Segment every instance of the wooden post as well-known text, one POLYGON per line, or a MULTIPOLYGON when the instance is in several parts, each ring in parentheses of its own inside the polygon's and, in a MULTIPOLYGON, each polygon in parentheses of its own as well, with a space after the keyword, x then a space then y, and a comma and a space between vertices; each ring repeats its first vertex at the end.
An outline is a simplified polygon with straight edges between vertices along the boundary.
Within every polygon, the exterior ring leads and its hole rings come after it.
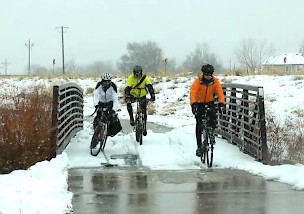
POLYGON ((57 130, 58 124, 58 118, 57 120, 58 112, 58 102, 59 90, 59 86, 53 86, 53 96, 52 113, 52 141, 54 142, 55 146, 56 150, 55 148, 54 155, 51 157, 56 157, 57 144, 58 138, 57 136, 58 132, 58 128, 57 130))

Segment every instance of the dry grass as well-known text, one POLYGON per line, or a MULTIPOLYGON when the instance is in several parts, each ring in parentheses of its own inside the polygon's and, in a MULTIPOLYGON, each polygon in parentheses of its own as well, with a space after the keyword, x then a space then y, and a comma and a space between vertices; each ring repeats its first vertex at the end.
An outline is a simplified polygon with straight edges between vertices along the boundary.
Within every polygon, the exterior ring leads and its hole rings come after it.
POLYGON ((151 102, 149 102, 147 106, 147 114, 149 115, 153 115, 157 112, 156 111, 154 104, 151 102))
POLYGON ((88 95, 92 95, 94 91, 95 88, 91 87, 88 87, 86 90, 85 94, 88 95))
POLYGON ((304 164, 304 122, 303 109, 294 111, 295 116, 294 120, 287 118, 283 123, 272 113, 268 111, 266 115, 267 127, 267 142, 270 160, 271 164, 278 164, 287 163, 292 164, 297 163, 304 164))
POLYGON ((27 169, 31 166, 40 161, 47 160, 51 158, 55 150, 55 145, 51 136, 52 124, 51 118, 52 112, 52 98, 46 88, 36 86, 33 91, 27 94, 20 94, 15 91, 1 98, 0 117, 1 122, 0 127, 0 173, 9 173, 14 170, 19 169, 27 169), (15 94, 19 94, 19 96, 11 96, 12 93, 15 94))

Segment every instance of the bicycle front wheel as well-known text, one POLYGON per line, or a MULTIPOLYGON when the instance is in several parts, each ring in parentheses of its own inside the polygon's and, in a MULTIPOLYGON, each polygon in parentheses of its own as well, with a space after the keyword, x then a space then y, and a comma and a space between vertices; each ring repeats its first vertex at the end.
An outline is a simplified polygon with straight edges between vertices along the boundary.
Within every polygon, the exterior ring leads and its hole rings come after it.
POLYGON ((139 142, 140 145, 142 145, 143 139, 143 133, 142 120, 140 119, 139 118, 136 122, 136 128, 135 133, 136 137, 136 141, 139 142))
POLYGON ((213 155, 214 145, 209 143, 208 141, 208 143, 205 154, 206 159, 208 168, 211 168, 213 163, 213 155))
POLYGON ((94 133, 92 137, 90 148, 91 155, 96 156, 98 155, 100 151, 104 149, 107 138, 107 125, 104 123, 100 123, 95 129, 94 133))

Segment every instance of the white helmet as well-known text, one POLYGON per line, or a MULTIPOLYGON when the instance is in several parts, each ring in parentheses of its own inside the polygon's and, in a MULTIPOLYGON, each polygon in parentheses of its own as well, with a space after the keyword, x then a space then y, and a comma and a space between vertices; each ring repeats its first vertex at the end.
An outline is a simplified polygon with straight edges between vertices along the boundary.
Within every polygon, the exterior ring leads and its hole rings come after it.
POLYGON ((101 80, 111 80, 112 78, 111 74, 109 73, 102 73, 101 78, 101 80))

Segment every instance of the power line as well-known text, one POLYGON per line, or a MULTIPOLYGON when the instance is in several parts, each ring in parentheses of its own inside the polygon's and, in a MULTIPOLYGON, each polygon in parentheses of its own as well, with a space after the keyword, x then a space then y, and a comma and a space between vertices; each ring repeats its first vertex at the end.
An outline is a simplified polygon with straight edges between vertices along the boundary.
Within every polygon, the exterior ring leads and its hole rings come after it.
POLYGON ((8 63, 6 58, 5 61, 0 64, 4 65, 5 69, 5 75, 7 75, 7 66, 12 63, 9 62, 8 63))
POLYGON ((63 70, 63 74, 65 74, 64 58, 64 39, 63 35, 64 31, 62 30, 65 28, 69 28, 67 27, 62 26, 60 27, 56 27, 56 29, 60 29, 59 28, 61 29, 62 41, 62 56, 63 70))
POLYGON ((28 75, 30 75, 30 52, 32 48, 34 45, 34 43, 30 43, 30 38, 28 44, 26 42, 25 45, 28 49, 29 52, 28 53, 29 57, 28 62, 28 75))
POLYGON ((5 75, 7 75, 7 66, 12 63, 6 61, 8 60, 6 58, 5 61, 0 63, 3 65, 4 65, 5 71, 5 75))

